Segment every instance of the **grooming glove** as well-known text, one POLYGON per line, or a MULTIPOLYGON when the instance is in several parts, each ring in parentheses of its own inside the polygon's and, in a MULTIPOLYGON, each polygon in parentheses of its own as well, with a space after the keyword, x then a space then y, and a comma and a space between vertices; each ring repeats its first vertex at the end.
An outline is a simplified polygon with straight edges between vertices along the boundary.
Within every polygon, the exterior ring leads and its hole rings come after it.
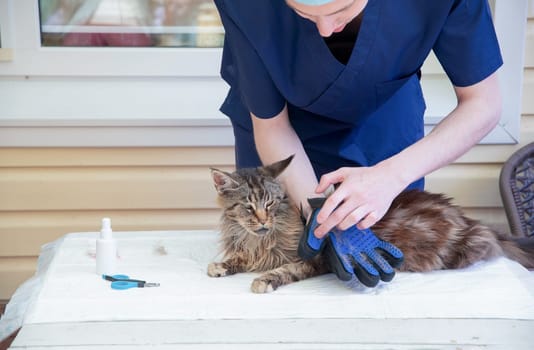
POLYGON ((321 252, 328 262, 332 271, 340 280, 349 281, 355 277, 363 284, 368 287, 375 287, 381 280, 389 283, 394 277, 395 273, 394 268, 399 267, 403 262, 403 253, 394 245, 378 238, 370 229, 360 230, 355 225, 344 231, 335 229, 319 240, 313 232, 318 225, 316 218, 326 198, 313 198, 308 200, 312 210, 312 215, 299 242, 298 253, 303 260, 309 260, 321 252))

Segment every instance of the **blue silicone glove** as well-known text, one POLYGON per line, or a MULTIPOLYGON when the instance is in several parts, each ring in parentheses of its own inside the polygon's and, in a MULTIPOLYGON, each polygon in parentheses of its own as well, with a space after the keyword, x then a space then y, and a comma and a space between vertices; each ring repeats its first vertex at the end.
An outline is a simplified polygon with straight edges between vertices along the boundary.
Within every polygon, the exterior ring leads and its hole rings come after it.
POLYGON ((403 254, 397 247, 376 237, 370 229, 360 230, 355 226, 343 231, 335 229, 320 240, 312 233, 317 225, 316 217, 325 199, 321 198, 308 199, 313 211, 311 217, 299 242, 298 253, 302 259, 309 260, 324 250, 323 255, 328 261, 333 272, 343 281, 350 281, 354 276, 363 284, 368 287, 375 287, 380 280, 388 282, 392 280, 395 274, 394 268, 400 266, 403 261, 403 254))

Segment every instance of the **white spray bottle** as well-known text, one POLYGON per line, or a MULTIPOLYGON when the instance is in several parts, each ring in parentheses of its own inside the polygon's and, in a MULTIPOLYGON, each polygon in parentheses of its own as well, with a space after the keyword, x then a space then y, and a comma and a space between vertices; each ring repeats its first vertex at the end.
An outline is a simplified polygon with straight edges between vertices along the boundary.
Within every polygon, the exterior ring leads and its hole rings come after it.
POLYGON ((113 239, 112 234, 111 222, 109 218, 102 218, 102 225, 100 235, 96 242, 96 273, 99 275, 112 275, 116 272, 115 270, 117 255, 117 244, 115 239, 113 239))

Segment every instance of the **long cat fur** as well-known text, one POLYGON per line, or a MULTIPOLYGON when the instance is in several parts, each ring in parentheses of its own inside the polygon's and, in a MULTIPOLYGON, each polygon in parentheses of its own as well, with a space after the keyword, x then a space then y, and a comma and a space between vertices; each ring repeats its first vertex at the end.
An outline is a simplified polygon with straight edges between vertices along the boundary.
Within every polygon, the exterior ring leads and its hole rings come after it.
MULTIPOLYGON (((208 264, 208 276, 220 277, 242 272, 264 272, 251 284, 251 291, 258 293, 270 292, 283 285, 329 272, 329 268, 320 255, 309 261, 303 261, 297 254, 297 246, 304 227, 299 210, 291 201, 277 178, 289 164, 292 157, 270 165, 256 168, 244 168, 231 173, 212 168, 211 172, 222 211, 220 225, 223 261, 208 264)), ((534 268, 534 244, 520 245, 513 238, 500 234, 477 221, 465 216, 460 207, 453 205, 451 199, 441 194, 414 190, 401 193, 393 202, 385 216, 372 227, 375 234, 382 239, 391 242, 404 252, 404 264, 397 270, 420 272, 442 269, 454 269, 466 267, 478 261, 504 256, 517 261, 528 268, 534 268)))

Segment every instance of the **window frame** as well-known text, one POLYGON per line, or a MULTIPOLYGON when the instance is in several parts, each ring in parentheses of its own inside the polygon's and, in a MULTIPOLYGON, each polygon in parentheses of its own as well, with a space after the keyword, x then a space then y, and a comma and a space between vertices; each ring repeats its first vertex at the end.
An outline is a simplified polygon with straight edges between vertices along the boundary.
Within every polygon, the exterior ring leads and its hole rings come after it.
POLYGON ((0 75, 47 76, 134 76, 197 77, 217 76, 221 52, 221 48, 207 48, 107 47, 42 47, 40 41, 40 24, 38 0, 0 0, 0 24, 7 22, 2 31, 2 41, 10 44, 16 51, 15 58, 8 67, 0 67, 0 75), (68 55, 68 63, 63 59, 68 55), (145 62, 151 62, 150 66, 145 62))
MULTIPOLYGON (((0 89, 7 91, 9 86, 19 86, 18 90, 0 95, 0 146, 229 146, 233 144, 233 136, 230 124, 218 109, 226 94, 227 86, 219 76, 222 48, 111 48, 41 47, 38 0, 0 0, 0 31, 2 47, 0 51, 0 89), (111 92, 117 96, 114 102, 106 99, 103 95, 95 96, 115 105, 110 106, 105 104, 89 113, 77 109, 84 97, 80 96, 68 100, 56 111, 40 93, 46 91, 46 84, 56 88, 49 91, 55 98, 54 91, 65 89, 74 82, 97 90, 115 85, 111 92), (122 93, 125 84, 137 85, 136 95, 141 94, 154 102, 141 108, 130 107, 120 114, 120 108, 131 101, 131 97, 122 93), (34 107, 28 107, 22 94, 26 87, 35 92, 32 98, 34 107), (173 94, 176 98, 176 106, 169 102, 173 94), (191 83, 198 87, 191 91, 191 83), (113 116, 108 110, 119 112, 113 116)), ((503 111, 499 125, 480 143, 493 144, 513 144, 519 142, 527 11, 529 0, 494 0, 495 13, 494 21, 505 63, 498 74, 503 94, 503 111)), ((425 117, 425 131, 431 130, 456 104, 454 92, 435 57, 431 56, 423 68, 423 88, 428 107, 425 117)))

